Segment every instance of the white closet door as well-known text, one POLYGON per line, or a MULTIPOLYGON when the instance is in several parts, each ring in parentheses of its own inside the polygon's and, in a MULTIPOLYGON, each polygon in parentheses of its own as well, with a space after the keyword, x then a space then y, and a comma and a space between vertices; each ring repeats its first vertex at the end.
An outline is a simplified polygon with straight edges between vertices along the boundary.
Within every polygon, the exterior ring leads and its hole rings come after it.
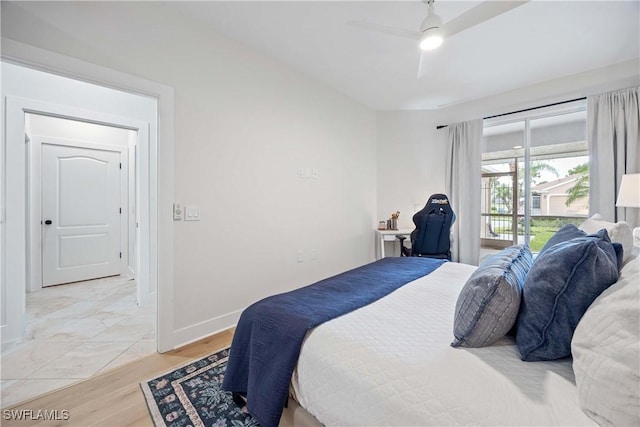
POLYGON ((42 174, 43 286, 48 286, 109 276, 120 274, 120 238, 121 217, 120 196, 121 186, 120 151, 115 151, 48 144, 42 144, 42 174))

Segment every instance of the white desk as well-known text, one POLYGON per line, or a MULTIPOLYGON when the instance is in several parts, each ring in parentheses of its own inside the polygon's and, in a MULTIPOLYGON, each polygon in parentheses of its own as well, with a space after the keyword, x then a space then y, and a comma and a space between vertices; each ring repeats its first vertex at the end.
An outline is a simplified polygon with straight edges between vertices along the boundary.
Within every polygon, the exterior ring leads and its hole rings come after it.
POLYGON ((396 241, 396 236, 406 236, 408 239, 413 229, 399 229, 397 230, 376 230, 378 238, 378 246, 379 244, 378 253, 378 259, 384 258, 385 254, 384 245, 385 241, 396 241))

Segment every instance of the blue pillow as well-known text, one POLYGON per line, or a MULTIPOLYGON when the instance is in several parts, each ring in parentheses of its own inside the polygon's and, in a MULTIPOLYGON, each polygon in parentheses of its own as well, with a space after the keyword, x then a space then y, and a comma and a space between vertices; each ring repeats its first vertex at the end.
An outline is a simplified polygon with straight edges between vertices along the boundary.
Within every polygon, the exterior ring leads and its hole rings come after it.
POLYGON ((559 229, 545 244, 538 254, 538 257, 551 247, 558 243, 564 242, 575 238, 582 237, 586 236, 587 234, 576 226, 572 224, 566 224, 559 229))
POLYGON ((575 328, 584 313, 601 292, 617 281, 619 275, 617 254, 608 236, 607 231, 603 229, 596 234, 579 237, 553 245, 538 256, 529 272, 524 286, 520 310, 517 320, 516 342, 523 360, 528 361, 552 360, 568 357, 571 353, 571 341, 575 328))
POLYGON ((620 243, 616 242, 612 242, 618 261, 618 271, 622 270, 622 265, 624 260, 624 256, 623 245, 620 243))
POLYGON ((480 266, 470 277, 461 291, 457 301, 454 320, 454 339, 451 345, 455 347, 481 347, 490 345, 505 335, 513 326, 517 318, 520 305, 522 289, 528 272, 533 263, 532 255, 528 246, 519 245, 507 248, 484 261, 480 266))
MULTIPOLYGON (((538 254, 538 257, 544 252, 555 244, 567 241, 579 237, 587 236, 587 233, 572 224, 566 224, 557 231, 545 244, 538 254)), ((620 243, 612 242, 615 250, 618 261, 618 270, 621 269, 623 261, 623 247, 620 243)))

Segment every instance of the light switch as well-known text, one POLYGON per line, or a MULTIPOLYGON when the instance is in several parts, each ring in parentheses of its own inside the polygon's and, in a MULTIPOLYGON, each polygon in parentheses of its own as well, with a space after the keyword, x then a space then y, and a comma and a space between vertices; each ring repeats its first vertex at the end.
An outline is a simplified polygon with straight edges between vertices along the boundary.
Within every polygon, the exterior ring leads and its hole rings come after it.
POLYGON ((186 206, 185 209, 185 216, 184 220, 187 221, 198 221, 200 220, 199 207, 195 206, 186 206))

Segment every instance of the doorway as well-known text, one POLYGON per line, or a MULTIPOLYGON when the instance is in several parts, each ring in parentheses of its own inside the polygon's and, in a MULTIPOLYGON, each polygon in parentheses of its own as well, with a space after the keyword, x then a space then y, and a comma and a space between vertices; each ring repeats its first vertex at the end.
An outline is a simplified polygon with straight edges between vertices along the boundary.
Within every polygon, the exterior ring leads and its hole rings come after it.
POLYGON ((78 121, 70 119, 27 113, 25 117, 25 129, 29 162, 29 190, 30 278, 27 290, 36 291, 43 287, 118 275, 135 277, 136 234, 136 170, 135 157, 128 154, 135 151, 137 132, 133 130, 78 121))
POLYGON ((157 333, 159 352, 169 351, 185 341, 174 324, 173 302, 174 288, 173 232, 174 226, 171 215, 161 214, 161 206, 171 206, 174 200, 174 89, 167 85, 135 76, 7 39, 3 41, 0 66, 2 79, 0 111, 6 128, 1 137, 4 150, 0 150, 0 175, 3 179, 0 191, 2 204, 0 228, 0 293, 3 297, 0 301, 0 334, 3 342, 10 342, 23 334, 21 323, 14 321, 24 314, 25 293, 17 288, 25 286, 27 274, 25 260, 27 250, 24 183, 25 157, 24 146, 19 140, 24 138, 24 123, 20 123, 25 109, 40 110, 48 103, 66 106, 70 116, 77 116, 77 110, 90 121, 110 123, 128 117, 123 123, 139 131, 139 139, 148 138, 148 146, 139 146, 135 156, 143 181, 138 182, 140 206, 138 231, 140 255, 136 260, 137 277, 140 281, 145 274, 151 299, 158 302, 157 333), (103 91, 108 88, 116 89, 117 97, 106 97, 103 91), (103 111, 102 119, 91 112, 97 110, 103 111), (6 250, 10 241, 11 250, 6 250))
MULTIPOLYGON (((48 373, 30 371, 25 374, 34 382, 48 381, 53 370, 64 369, 63 362, 78 367, 78 349, 81 355, 89 355, 95 361, 103 357, 113 360, 114 352, 123 355, 141 348, 136 342, 144 340, 145 348, 153 352, 159 347, 155 325, 139 337, 130 334, 142 332, 143 325, 132 325, 140 320, 139 310, 147 310, 146 316, 156 325, 157 205, 158 190, 155 175, 157 164, 157 99, 118 91, 2 62, 2 88, 5 131, 3 135, 3 212, 6 205, 6 221, 2 221, 3 265, 2 277, 1 320, 3 371, 2 389, 15 388, 26 379, 21 370, 32 370, 34 364, 24 362, 45 356, 47 363, 57 362, 59 366, 50 365, 48 373), (83 137, 67 137, 65 143, 55 139, 42 140, 37 132, 25 139, 26 119, 28 115, 71 120, 82 124, 108 126, 132 131, 135 147, 132 154, 129 145, 120 150, 107 147, 91 147, 107 151, 120 152, 121 156, 137 163, 137 179, 132 181, 137 191, 120 191, 134 198, 123 211, 131 215, 140 250, 130 250, 131 259, 125 256, 128 245, 121 245, 125 273, 131 265, 135 270, 136 281, 122 280, 118 283, 101 283, 108 289, 96 288, 88 282, 77 282, 71 285, 53 286, 38 290, 31 289, 34 277, 32 266, 42 265, 33 262, 32 251, 37 252, 34 240, 40 242, 43 218, 40 210, 33 214, 30 207, 34 193, 29 175, 34 169, 31 163, 32 145, 39 139, 41 149, 32 151, 42 154, 42 144, 69 146, 83 137), (47 316, 28 311, 27 300, 31 303, 37 295, 43 301, 47 316), (17 360, 15 378, 5 379, 8 364, 4 363, 12 357, 17 360), (51 291, 76 288, 79 295, 58 295, 49 299, 51 291), (90 305, 97 302, 101 304, 99 317, 90 317, 90 305), (109 350, 98 342, 111 342, 120 347, 109 350), (77 345, 81 335, 96 342, 77 345), (83 327, 72 336, 70 329, 82 323, 83 327), (134 313, 133 319, 123 318, 127 311, 134 313), (122 297, 119 301, 107 301, 110 296, 122 297), (72 309, 70 304, 75 299, 79 304, 72 309), (137 205, 140 209, 130 212, 137 205)), ((80 378, 81 373, 67 373, 61 379, 80 378)), ((119 229, 128 231, 127 222, 119 229)), ((123 161, 123 170, 129 164, 123 161)))
POLYGON ((32 190, 28 185, 29 171, 31 167, 28 148, 29 144, 25 139, 25 119, 27 114, 73 119, 79 122, 111 126, 136 131, 136 153, 128 156, 138 164, 136 186, 140 191, 135 193, 139 208, 135 215, 136 234, 139 249, 135 255, 133 265, 136 271, 137 299, 143 305, 155 303, 157 292, 157 248, 158 230, 157 199, 158 195, 157 176, 158 100, 152 97, 132 94, 15 65, 2 62, 2 95, 4 99, 2 106, 5 129, 3 136, 4 151, 2 164, 4 181, 3 192, 3 213, 6 220, 2 222, 2 236, 3 250, 1 316, 0 332, 3 346, 20 341, 25 335, 25 288, 30 291, 34 276, 30 262, 36 247, 33 243, 41 232, 40 215, 35 222, 28 210, 32 190), (11 250, 5 250, 10 242, 11 250), (37 225, 30 227, 34 221, 37 225))

